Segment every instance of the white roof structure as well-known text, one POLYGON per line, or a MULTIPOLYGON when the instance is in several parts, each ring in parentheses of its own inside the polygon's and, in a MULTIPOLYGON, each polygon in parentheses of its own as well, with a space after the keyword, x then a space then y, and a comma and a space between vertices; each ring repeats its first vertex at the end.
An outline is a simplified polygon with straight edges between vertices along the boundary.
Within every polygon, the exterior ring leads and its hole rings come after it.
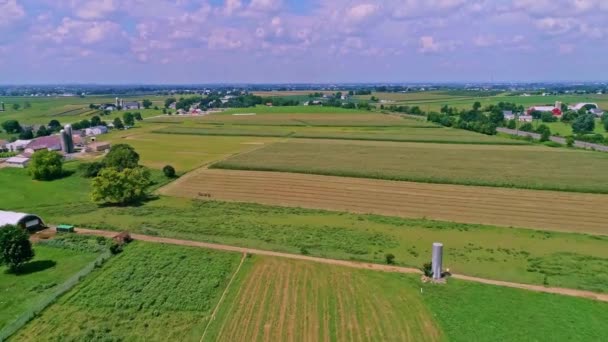
POLYGON ((37 219, 41 222, 43 221, 35 215, 23 213, 4 211, 0 210, 0 227, 7 225, 17 225, 21 223, 26 219, 37 219))
POLYGON ((586 105, 593 105, 597 108, 599 108, 600 107, 596 104, 598 103, 579 103, 573 106, 569 106, 569 109, 575 110, 577 111, 584 107, 586 105))
POLYGON ((556 108, 553 106, 532 106, 531 109, 542 112, 549 112, 554 110, 556 108))
POLYGON ((6 163, 13 164, 23 164, 28 162, 30 158, 23 157, 19 157, 15 156, 17 157, 12 157, 6 160, 6 163))

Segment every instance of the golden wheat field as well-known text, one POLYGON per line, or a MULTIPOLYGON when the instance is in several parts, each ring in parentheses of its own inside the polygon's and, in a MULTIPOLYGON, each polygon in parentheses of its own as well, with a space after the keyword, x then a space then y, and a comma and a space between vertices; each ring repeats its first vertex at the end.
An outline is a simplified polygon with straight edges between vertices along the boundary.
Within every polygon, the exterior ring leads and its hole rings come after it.
POLYGON ((406 182, 290 173, 207 169, 199 169, 159 190, 163 195, 192 198, 207 198, 230 201, 251 202, 275 205, 312 208, 417 218, 422 217, 439 220, 573 232, 596 234, 608 234, 608 229, 605 224, 608 220, 608 195, 500 188, 406 182))

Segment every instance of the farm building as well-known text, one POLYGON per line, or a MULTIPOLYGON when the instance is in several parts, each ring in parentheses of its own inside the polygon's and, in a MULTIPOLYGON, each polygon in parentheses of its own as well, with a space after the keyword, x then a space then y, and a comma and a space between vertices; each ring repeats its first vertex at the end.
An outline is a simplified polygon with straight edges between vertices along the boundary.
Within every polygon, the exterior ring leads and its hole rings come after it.
POLYGON ((122 110, 140 109, 140 103, 138 102, 124 102, 122 106, 122 110))
POLYGON ((41 229, 45 227, 43 220, 39 216, 31 214, 14 212, 6 211, 0 211, 0 227, 8 225, 14 225, 30 231, 33 231, 41 229))
POLYGON ((108 128, 105 126, 93 126, 95 127, 86 128, 84 131, 86 136, 94 136, 104 134, 108 132, 108 128))
POLYGON ((89 152, 102 152, 110 149, 111 145, 109 142, 95 142, 88 145, 87 144, 86 151, 89 152))
POLYGON ((561 116, 562 112, 560 108, 553 106, 533 106, 528 109, 528 114, 530 114, 535 111, 542 112, 550 112, 555 116, 561 116))
POLYGON ((26 168, 30 160, 30 158, 24 157, 20 157, 16 156, 14 157, 8 158, 4 163, 6 167, 22 168, 26 168))
POLYGON ((577 103, 576 105, 572 105, 568 107, 571 110, 577 111, 588 105, 591 106, 595 106, 593 107, 598 108, 600 107, 596 104, 598 103, 577 103))
POLYGON ((30 143, 31 140, 16 140, 16 141, 6 144, 5 148, 12 152, 16 152, 24 150, 26 146, 30 143))

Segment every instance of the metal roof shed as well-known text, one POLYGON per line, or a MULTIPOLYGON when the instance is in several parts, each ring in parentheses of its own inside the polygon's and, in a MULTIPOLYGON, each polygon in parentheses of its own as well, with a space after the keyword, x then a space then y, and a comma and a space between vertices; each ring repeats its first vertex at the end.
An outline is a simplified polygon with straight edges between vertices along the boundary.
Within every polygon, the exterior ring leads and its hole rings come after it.
POLYGON ((32 230, 36 230, 41 228, 45 226, 43 220, 39 216, 31 214, 6 211, 0 211, 0 227, 7 225, 15 225, 20 227, 24 229, 32 230))

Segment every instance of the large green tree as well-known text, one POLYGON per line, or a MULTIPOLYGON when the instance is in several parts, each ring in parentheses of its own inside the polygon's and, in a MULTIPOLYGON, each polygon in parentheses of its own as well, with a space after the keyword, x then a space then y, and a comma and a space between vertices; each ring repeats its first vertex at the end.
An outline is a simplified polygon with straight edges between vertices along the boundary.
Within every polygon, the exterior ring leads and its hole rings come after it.
POLYGON ((8 121, 4 121, 1 125, 4 130, 8 133, 12 134, 15 133, 19 133, 23 130, 21 126, 17 120, 6 120, 8 121))
POLYGON ((22 265, 30 260, 34 257, 34 252, 27 232, 21 228, 16 226, 8 225, 9 226, 0 227, 0 265, 5 264, 11 272, 18 272, 22 265))
POLYGON ((151 184, 150 175, 148 170, 144 168, 139 167, 137 168, 127 168, 121 171, 111 168, 106 168, 101 171, 97 177, 93 179, 91 198, 95 203, 106 204, 123 205, 137 203, 143 200, 147 197, 147 189, 151 184))
POLYGON ((117 117, 113 120, 113 122, 114 128, 119 129, 123 129, 124 127, 124 125, 121 119, 117 117))
POLYGON ((36 152, 32 155, 28 169, 33 178, 37 180, 52 180, 61 177, 63 173, 63 157, 59 153, 44 149, 36 152))
POLYGON ((103 160, 105 167, 115 168, 116 170, 121 171, 127 168, 137 168, 139 161, 140 157, 138 153, 129 145, 125 144, 117 144, 112 147, 103 160))
POLYGON ((589 133, 594 131, 595 125, 595 116, 591 114, 586 114, 580 116, 576 118, 572 125, 573 132, 576 134, 584 134, 589 133))
POLYGON ((123 120, 125 125, 130 126, 134 126, 135 122, 134 121, 134 115, 130 112, 125 112, 123 115, 123 120))
POLYGON ((143 106, 145 109, 149 109, 152 105, 152 101, 151 101, 148 99, 144 99, 143 102, 143 106))

